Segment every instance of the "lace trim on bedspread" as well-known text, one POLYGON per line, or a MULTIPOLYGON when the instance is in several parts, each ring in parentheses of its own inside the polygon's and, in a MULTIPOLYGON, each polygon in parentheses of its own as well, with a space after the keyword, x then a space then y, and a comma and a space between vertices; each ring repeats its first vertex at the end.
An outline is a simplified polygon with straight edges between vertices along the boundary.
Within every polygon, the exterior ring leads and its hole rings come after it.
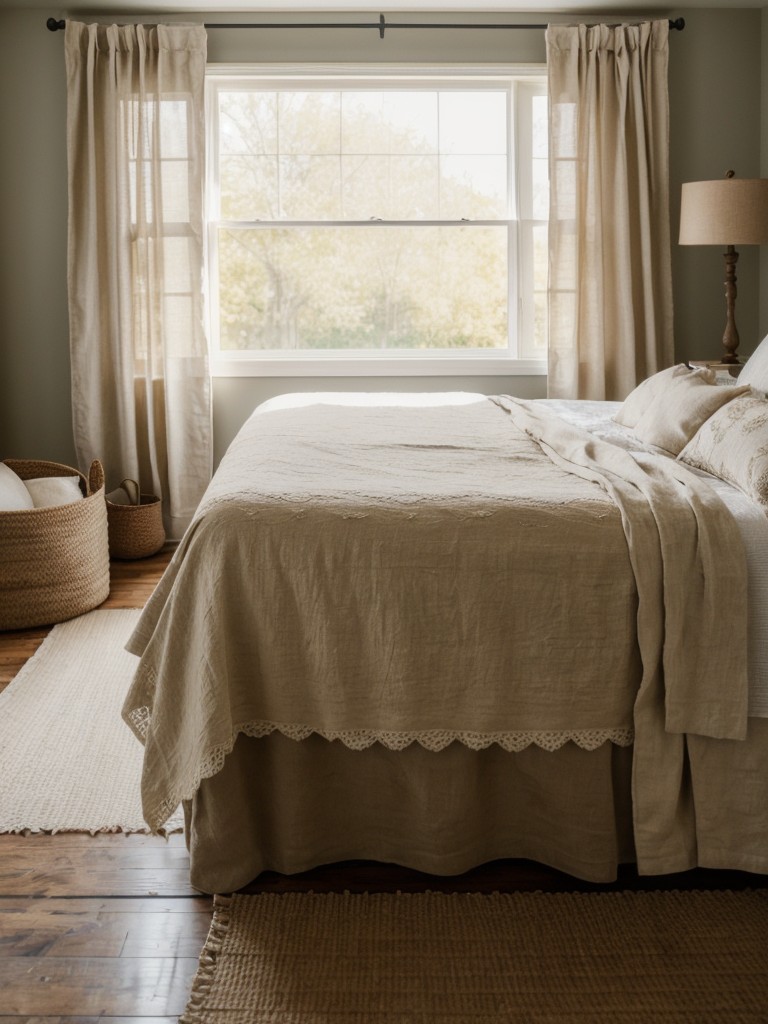
MULTIPOLYGON (((431 752, 439 752, 456 740, 470 749, 478 751, 496 744, 508 752, 519 752, 533 745, 552 753, 571 741, 584 750, 593 751, 607 742, 626 748, 634 742, 634 730, 630 728, 554 731, 536 730, 490 733, 438 730, 406 732, 367 730, 324 730, 299 724, 284 724, 261 721, 239 724, 228 743, 209 750, 199 765, 194 777, 181 793, 174 794, 146 815, 154 831, 163 824, 181 802, 192 798, 203 780, 215 776, 223 768, 226 757, 232 751, 237 734, 241 733, 254 738, 262 738, 277 732, 294 741, 303 741, 314 733, 329 741, 337 740, 350 749, 360 751, 378 743, 390 750, 400 751, 415 742, 431 752)), ((146 737, 150 721, 149 709, 144 707, 133 709, 128 716, 137 733, 146 737)))
POLYGON ((378 742, 389 750, 402 750, 415 742, 431 752, 439 752, 456 740, 471 750, 481 750, 495 744, 508 752, 519 752, 532 744, 552 752, 570 741, 587 750, 594 750, 607 741, 620 746, 629 746, 633 741, 633 729, 576 730, 570 731, 540 731, 536 730, 491 733, 439 730, 407 732, 367 730, 324 730, 297 724, 278 724, 267 722, 253 722, 240 727, 240 731, 251 737, 261 738, 277 731, 287 738, 297 741, 305 740, 314 733, 329 741, 338 740, 345 746, 353 750, 363 750, 378 742))

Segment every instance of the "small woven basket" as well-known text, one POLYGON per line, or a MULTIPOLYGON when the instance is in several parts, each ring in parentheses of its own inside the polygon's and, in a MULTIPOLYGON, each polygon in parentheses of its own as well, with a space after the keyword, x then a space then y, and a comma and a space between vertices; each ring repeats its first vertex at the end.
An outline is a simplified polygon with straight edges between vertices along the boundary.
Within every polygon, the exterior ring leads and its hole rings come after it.
POLYGON ((93 461, 87 477, 74 468, 53 462, 9 459, 4 463, 23 480, 45 477, 79 476, 83 499, 64 505, 0 512, 0 630, 19 629, 56 623, 81 615, 102 603, 109 595, 109 557, 103 469, 100 462, 93 461))
POLYGON ((165 542, 165 532, 163 526, 161 500, 157 496, 145 494, 138 495, 138 485, 131 481, 123 481, 123 486, 127 483, 133 484, 133 491, 140 497, 139 504, 119 504, 106 499, 108 525, 109 551, 112 558, 123 560, 132 560, 148 557, 158 552, 165 542))

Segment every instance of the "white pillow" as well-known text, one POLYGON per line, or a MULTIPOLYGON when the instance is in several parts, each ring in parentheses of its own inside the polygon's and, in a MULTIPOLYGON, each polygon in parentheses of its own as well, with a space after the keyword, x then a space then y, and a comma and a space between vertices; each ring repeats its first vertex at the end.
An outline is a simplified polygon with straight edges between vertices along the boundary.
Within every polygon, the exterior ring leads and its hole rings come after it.
POLYGON ((83 499, 79 476, 53 476, 26 480, 24 483, 35 508, 64 505, 83 499))
POLYGON ((632 430, 635 435, 645 442, 657 446, 676 457, 699 429, 718 409, 740 395, 752 393, 750 386, 722 387, 709 383, 699 375, 691 374, 685 377, 678 377, 655 397, 632 430))
POLYGON ((740 384, 749 384, 758 391, 768 394, 768 336, 766 336, 758 346, 754 353, 748 358, 738 378, 740 384))
POLYGON ((34 507, 32 499, 21 478, 9 467, 4 463, 0 462, 0 511, 16 511, 30 509, 34 507))
POLYGON ((693 466, 734 484, 755 501, 768 506, 768 400, 752 390, 749 395, 743 395, 728 403, 709 418, 680 453, 679 459, 693 466))
POLYGON ((656 373, 639 384, 628 396, 614 417, 615 421, 627 427, 634 427, 656 397, 681 380, 696 378, 708 384, 715 384, 715 372, 707 367, 688 367, 685 362, 656 373))

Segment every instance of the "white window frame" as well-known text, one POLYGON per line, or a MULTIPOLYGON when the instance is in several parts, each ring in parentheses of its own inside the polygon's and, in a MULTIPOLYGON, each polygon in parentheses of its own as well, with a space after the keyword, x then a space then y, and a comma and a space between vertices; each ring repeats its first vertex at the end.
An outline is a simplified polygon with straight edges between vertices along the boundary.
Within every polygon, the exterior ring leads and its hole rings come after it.
MULTIPOLYGON (((546 65, 536 64, 492 66, 354 65, 253 65, 209 64, 206 69, 208 160, 207 179, 214 187, 208 189, 206 204, 207 235, 206 244, 207 315, 211 352, 211 371, 214 376, 344 377, 542 375, 547 373, 546 358, 520 358, 510 349, 474 350, 470 352, 437 350, 425 356, 424 350, 393 350, 384 355, 379 351, 351 350, 322 352, 265 350, 255 351, 220 351, 218 344, 218 283, 216 232, 228 222, 218 220, 212 197, 218 193, 218 151, 216 134, 218 89, 243 78, 316 82, 319 77, 337 80, 383 79, 394 78, 406 81, 426 75, 439 79, 462 79, 468 86, 472 80, 516 80, 522 88, 513 90, 510 117, 510 135, 517 193, 511 196, 513 211, 520 209, 520 188, 530 184, 521 169, 530 165, 529 134, 519 139, 514 125, 521 116, 521 94, 535 82, 535 93, 545 94, 546 65)), ((519 281, 533 261, 531 232, 518 232, 518 219, 508 220, 511 242, 517 249, 518 275, 510 274, 509 317, 516 316, 516 338, 533 329, 533 289, 523 298, 517 292, 519 281)), ((384 221, 384 225, 435 226, 461 222, 442 221, 384 221)), ((347 226, 350 221, 323 221, 323 226, 347 226)), ((287 222, 260 222, 261 226, 279 226, 287 222)), ((475 225, 498 222, 473 221, 475 225)))

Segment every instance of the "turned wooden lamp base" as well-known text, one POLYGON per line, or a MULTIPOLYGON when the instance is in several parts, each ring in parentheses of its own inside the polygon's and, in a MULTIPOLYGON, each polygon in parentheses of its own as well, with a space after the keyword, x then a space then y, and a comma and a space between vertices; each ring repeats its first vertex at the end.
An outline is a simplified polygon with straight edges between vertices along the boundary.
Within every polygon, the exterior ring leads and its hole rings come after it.
POLYGON ((681 245, 725 245, 725 286, 727 318, 723 342, 724 353, 721 358, 722 364, 740 366, 736 352, 740 341, 735 322, 736 276, 735 269, 738 258, 735 246, 762 245, 768 242, 768 179, 737 179, 733 170, 729 170, 723 179, 709 181, 687 182, 682 185, 679 241, 681 245))
POLYGON ((721 361, 727 364, 738 364, 739 360, 736 354, 740 339, 735 321, 735 302, 737 293, 735 268, 738 260, 738 253, 733 245, 729 245, 724 255, 725 263, 725 289, 727 314, 726 325, 722 341, 725 351, 721 361))

